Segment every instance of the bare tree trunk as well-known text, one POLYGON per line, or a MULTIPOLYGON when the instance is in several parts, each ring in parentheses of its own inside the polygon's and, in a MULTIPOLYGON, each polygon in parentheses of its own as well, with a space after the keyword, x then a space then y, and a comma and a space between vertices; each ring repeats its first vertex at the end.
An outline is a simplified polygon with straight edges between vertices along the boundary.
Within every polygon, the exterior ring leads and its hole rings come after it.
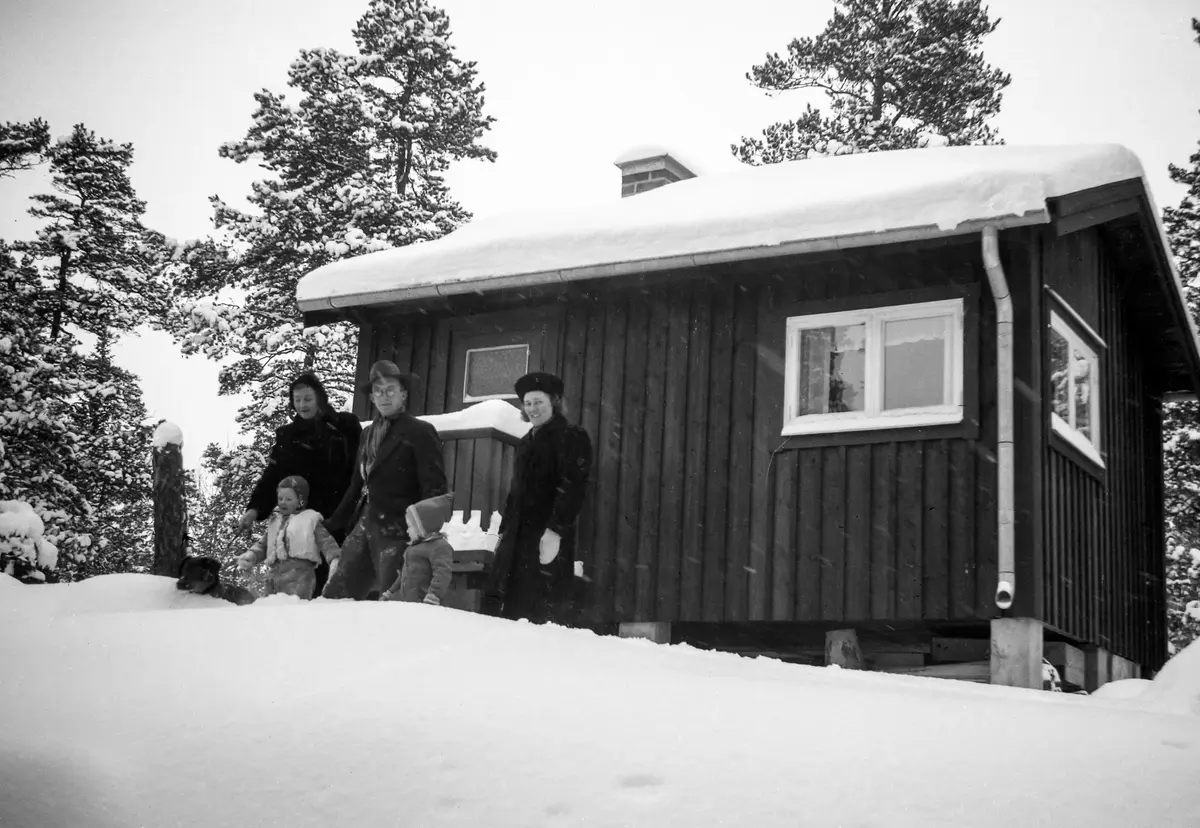
POLYGON ((68 280, 68 275, 70 267, 71 256, 69 251, 64 251, 60 257, 56 303, 53 314, 50 338, 52 342, 57 341, 61 329, 65 305, 67 300, 68 280))
POLYGON ((180 445, 168 442, 163 447, 152 449, 154 516, 154 554, 151 574, 176 577, 186 553, 186 533, 185 482, 180 445))

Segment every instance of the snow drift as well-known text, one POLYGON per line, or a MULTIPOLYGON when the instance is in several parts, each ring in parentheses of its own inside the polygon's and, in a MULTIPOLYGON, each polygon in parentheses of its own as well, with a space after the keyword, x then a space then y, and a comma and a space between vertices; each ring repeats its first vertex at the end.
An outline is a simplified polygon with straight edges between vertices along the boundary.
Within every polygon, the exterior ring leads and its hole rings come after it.
POLYGON ((1200 648, 1188 649, 1135 699, 1112 700, 801 666, 516 623, 425 605, 313 601, 276 596, 244 608, 178 592, 169 578, 117 574, 71 585, 26 586, 0 575, 0 733, 0 826, 472 825, 499 828, 538 826, 954 826, 1117 825, 1191 826, 1200 805, 1200 717, 1182 711, 1200 683, 1200 648))

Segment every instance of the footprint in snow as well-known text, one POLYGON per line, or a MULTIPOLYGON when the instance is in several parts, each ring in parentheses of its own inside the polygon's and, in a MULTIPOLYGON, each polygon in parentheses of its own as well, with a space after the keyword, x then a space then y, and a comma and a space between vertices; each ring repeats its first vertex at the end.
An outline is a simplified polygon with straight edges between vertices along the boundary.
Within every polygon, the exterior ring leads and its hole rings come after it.
POLYGON ((663 779, 657 775, 646 773, 638 773, 636 774, 627 774, 617 778, 617 782, 626 794, 640 798, 656 798, 663 793, 661 789, 664 783, 663 779))

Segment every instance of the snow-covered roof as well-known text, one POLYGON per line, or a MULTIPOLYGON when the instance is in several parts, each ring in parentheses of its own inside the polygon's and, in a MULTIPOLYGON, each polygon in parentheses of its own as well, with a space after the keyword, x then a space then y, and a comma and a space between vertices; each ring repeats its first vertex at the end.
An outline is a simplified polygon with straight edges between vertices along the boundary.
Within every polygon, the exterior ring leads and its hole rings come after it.
POLYGON ((1144 175, 1136 155, 1118 144, 1097 145, 946 147, 842 156, 754 167, 681 181, 659 189, 584 209, 515 214, 479 219, 438 240, 331 263, 303 277, 296 290, 303 311, 377 304, 429 296, 491 291, 504 288, 660 270, 740 259, 853 247, 970 232, 986 221, 1002 227, 1048 222, 1047 199, 1144 175))

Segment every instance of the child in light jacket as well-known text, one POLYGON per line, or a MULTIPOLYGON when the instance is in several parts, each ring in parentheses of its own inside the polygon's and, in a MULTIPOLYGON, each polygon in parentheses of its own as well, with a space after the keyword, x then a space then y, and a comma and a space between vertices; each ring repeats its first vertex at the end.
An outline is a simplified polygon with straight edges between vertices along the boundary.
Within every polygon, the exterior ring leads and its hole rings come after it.
POLYGON ((440 605, 450 585, 452 577, 453 550, 441 530, 452 513, 452 492, 423 500, 408 507, 405 514, 411 544, 405 552, 403 566, 399 576, 390 588, 381 594, 381 600, 397 600, 440 605))
POLYGON ((316 580, 316 567, 324 560, 329 563, 331 575, 337 566, 341 548, 323 525, 323 517, 318 511, 305 508, 310 488, 302 476, 292 475, 281 480, 277 487, 277 507, 269 519, 264 534, 236 561, 240 570, 249 570, 259 563, 265 563, 269 570, 266 594, 284 593, 306 599, 313 598, 316 580))

